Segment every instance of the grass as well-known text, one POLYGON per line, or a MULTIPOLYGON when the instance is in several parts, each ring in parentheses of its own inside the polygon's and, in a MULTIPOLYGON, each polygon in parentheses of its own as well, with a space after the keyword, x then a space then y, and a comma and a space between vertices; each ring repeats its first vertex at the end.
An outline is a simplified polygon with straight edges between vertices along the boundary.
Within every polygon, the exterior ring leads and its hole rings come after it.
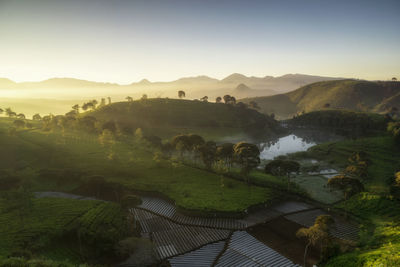
POLYGON ((397 200, 393 200, 373 193, 364 192, 351 198, 347 201, 338 205, 338 208, 344 209, 360 218, 362 223, 361 240, 358 248, 353 252, 338 256, 328 261, 325 265, 330 267, 343 266, 400 266, 400 204, 397 200))
MULTIPOLYGON (((80 200, 49 198, 33 199, 32 208, 21 218, 17 210, 10 210, 4 201, 0 202, 0 234, 1 238, 0 247, 0 256, 5 257, 27 248, 37 256, 46 256, 46 258, 57 260, 63 260, 67 259, 73 262, 80 262, 77 245, 76 243, 66 246, 72 231, 79 225, 87 232, 93 233, 85 235, 88 237, 99 231, 115 231, 115 237, 120 236, 119 232, 124 230, 124 220, 120 208, 115 204, 91 200, 80 200), (101 227, 107 224, 107 227, 101 227)), ((89 252, 91 248, 86 247, 89 252)))
POLYGON ((313 158, 327 162, 340 168, 344 168, 348 163, 348 159, 351 154, 358 151, 363 151, 367 153, 367 157, 371 162, 367 169, 368 175, 365 185, 368 191, 376 193, 382 193, 384 194, 388 192, 388 184, 391 180, 395 171, 399 168, 400 156, 400 149, 395 144, 392 137, 388 136, 381 136, 352 140, 348 140, 337 142, 324 143, 311 148, 306 152, 297 154, 300 157, 308 157, 313 158))
POLYGON ((178 206, 188 210, 207 211, 236 212, 244 210, 249 206, 270 201, 277 196, 272 189, 255 186, 249 186, 242 182, 199 169, 165 160, 158 162, 153 161, 153 153, 148 151, 144 145, 136 144, 132 137, 122 137, 110 147, 105 147, 99 144, 97 136, 78 132, 45 132, 38 130, 27 131, 22 129, 14 136, 10 136, 6 133, 0 133, 0 141, 3 146, 4 152, 0 157, 0 168, 15 171, 21 178, 32 180, 34 190, 38 191, 53 190, 72 191, 79 186, 79 181, 72 180, 62 184, 54 180, 46 180, 45 182, 38 177, 38 170, 45 168, 69 169, 83 173, 87 176, 92 175, 103 175, 107 180, 120 183, 130 189, 145 191, 157 191, 174 200, 178 206), (228 183, 232 186, 222 186, 222 183, 228 183), (25 168, 18 168, 19 164, 25 168), (110 159, 110 154, 115 155, 110 159))

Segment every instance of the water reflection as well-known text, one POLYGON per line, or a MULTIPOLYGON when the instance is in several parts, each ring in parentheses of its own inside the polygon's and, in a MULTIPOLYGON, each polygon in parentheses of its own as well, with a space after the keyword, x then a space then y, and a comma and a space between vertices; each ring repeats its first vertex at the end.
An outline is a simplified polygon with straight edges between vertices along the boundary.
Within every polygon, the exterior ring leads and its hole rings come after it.
POLYGON ((291 134, 273 141, 270 141, 260 144, 261 150, 260 158, 263 159, 268 159, 266 160, 272 159, 277 156, 283 155, 300 151, 304 151, 313 146, 317 144, 310 140, 306 140, 294 134, 291 134))

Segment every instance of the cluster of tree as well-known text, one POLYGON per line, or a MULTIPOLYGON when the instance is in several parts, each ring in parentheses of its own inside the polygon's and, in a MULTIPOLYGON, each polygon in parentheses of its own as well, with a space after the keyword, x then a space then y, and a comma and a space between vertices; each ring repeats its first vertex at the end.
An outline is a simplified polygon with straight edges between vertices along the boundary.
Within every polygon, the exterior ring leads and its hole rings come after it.
POLYGON ((326 110, 322 111, 315 111, 303 114, 299 116, 296 116, 288 122, 294 126, 320 127, 323 128, 333 128, 346 129, 350 131, 358 130, 362 132, 369 131, 384 131, 386 127, 387 121, 384 116, 379 115, 375 114, 371 114, 356 112, 341 110, 326 110))
MULTIPOLYGON (((199 159, 206 168, 211 169, 218 164, 224 165, 227 169, 231 168, 233 164, 237 164, 241 168, 241 172, 247 183, 250 183, 249 176, 250 171, 259 165, 260 161, 259 154, 260 156, 260 151, 256 145, 244 142, 240 142, 235 144, 231 143, 226 143, 218 145, 213 141, 205 141, 201 136, 194 134, 189 134, 187 135, 177 135, 168 143, 164 144, 161 148, 165 155, 171 156, 173 152, 179 153, 179 157, 182 161, 185 159, 190 158, 197 162, 199 159)), ((160 140, 152 138, 159 144, 160 140)))
POLYGON ((276 159, 269 162, 265 165, 265 169, 264 169, 267 174, 270 174, 278 176, 286 176, 287 178, 288 188, 288 192, 290 189, 290 185, 291 181, 290 181, 292 173, 298 173, 300 169, 300 165, 298 162, 290 160, 280 159, 276 159))
POLYGON ((363 180, 367 178, 367 169, 370 164, 370 160, 367 158, 367 154, 362 151, 358 151, 360 152, 355 152, 348 158, 349 164, 344 170, 344 174, 352 178, 363 180))

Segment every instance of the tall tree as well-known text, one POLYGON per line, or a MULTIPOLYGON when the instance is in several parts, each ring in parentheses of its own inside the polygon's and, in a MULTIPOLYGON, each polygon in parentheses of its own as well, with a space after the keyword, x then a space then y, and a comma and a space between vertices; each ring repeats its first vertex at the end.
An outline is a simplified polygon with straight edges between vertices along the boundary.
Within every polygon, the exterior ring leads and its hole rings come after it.
POLYGON ((222 99, 219 95, 216 99, 216 103, 221 103, 222 99))
MULTIPOLYGON (((315 221, 314 225, 308 228, 302 228, 297 231, 296 236, 299 238, 306 238, 306 244, 304 254, 304 266, 306 266, 306 258, 308 250, 310 246, 315 246, 320 243, 321 248, 329 242, 329 230, 334 223, 333 218, 329 215, 322 215, 317 217, 315 221)), ((322 254, 322 248, 321 251, 322 254)))
POLYGON ((78 115, 79 112, 79 108, 81 107, 77 104, 76 104, 72 106, 72 110, 74 110, 78 115))
POLYGON ((133 102, 133 98, 129 96, 127 96, 126 99, 128 102, 133 102))
POLYGON ((19 113, 17 116, 17 118, 21 119, 25 119, 26 118, 24 114, 23 113, 19 113))
POLYGON ((233 148, 235 161, 240 165, 241 165, 241 171, 247 183, 250 184, 250 179, 249 174, 251 170, 259 165, 260 161, 260 152, 257 146, 256 145, 244 142, 240 142, 236 144, 235 144, 233 148))

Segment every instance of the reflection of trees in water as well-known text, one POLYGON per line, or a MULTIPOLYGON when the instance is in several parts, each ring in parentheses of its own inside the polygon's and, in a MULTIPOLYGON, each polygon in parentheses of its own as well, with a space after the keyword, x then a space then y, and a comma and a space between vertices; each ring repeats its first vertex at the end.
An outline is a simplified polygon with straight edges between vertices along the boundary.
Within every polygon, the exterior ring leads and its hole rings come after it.
POLYGON ((269 137, 272 139, 267 140, 263 140, 259 145, 260 151, 264 151, 263 150, 272 146, 278 143, 280 137, 281 138, 282 136, 279 137, 269 137))
POLYGON ((303 147, 308 143, 320 143, 332 141, 343 140, 345 135, 339 134, 335 132, 319 129, 321 130, 313 129, 296 129, 292 131, 292 134, 296 135, 298 138, 302 138, 303 142, 302 143, 303 147))

